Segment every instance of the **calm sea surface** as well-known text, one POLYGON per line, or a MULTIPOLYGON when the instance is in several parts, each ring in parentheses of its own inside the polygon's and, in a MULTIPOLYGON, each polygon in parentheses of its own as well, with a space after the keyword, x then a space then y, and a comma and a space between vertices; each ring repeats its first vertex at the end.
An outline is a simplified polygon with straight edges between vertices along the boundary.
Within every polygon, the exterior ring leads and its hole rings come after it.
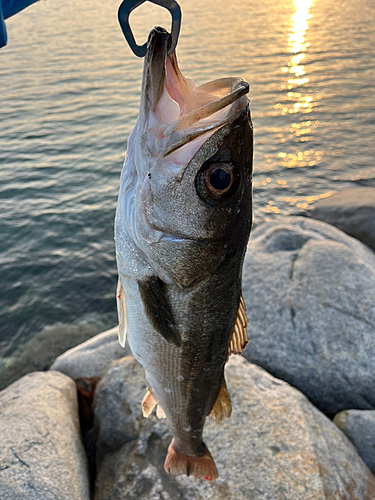
MULTIPOLYGON (((78 324, 103 320, 108 327, 115 324, 115 288, 117 279, 113 235, 113 222, 120 175, 129 133, 135 122, 138 111, 142 62, 130 52, 117 22, 117 11, 120 1, 43 0, 7 21, 9 43, 0 53, 0 356, 7 356, 46 327, 57 322, 78 324)), ((375 185, 375 2, 371 0, 231 0, 206 0, 202 2, 182 0, 183 22, 178 51, 181 70, 199 84, 223 76, 241 76, 251 83, 251 109, 255 129, 254 190, 255 223, 293 213, 303 212, 316 201, 344 188, 375 185)), ((169 13, 147 2, 130 17, 139 42, 155 24, 170 26, 169 13)))

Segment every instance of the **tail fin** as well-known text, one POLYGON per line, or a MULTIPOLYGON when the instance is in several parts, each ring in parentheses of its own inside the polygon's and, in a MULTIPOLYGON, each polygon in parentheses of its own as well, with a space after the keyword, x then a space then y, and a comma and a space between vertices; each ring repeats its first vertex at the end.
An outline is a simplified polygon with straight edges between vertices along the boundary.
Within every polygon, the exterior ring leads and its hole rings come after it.
POLYGON ((166 472, 176 476, 184 474, 193 476, 199 479, 204 479, 209 481, 216 480, 218 476, 218 473, 215 464, 211 455, 207 447, 205 453, 202 457, 197 456, 183 455, 175 451, 173 447, 173 439, 168 449, 166 460, 165 458, 164 468, 166 472))

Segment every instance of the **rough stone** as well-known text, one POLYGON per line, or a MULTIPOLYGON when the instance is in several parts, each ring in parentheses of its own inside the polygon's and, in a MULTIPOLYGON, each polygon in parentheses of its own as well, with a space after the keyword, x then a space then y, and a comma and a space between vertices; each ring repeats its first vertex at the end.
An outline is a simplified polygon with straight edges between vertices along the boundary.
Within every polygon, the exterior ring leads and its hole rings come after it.
POLYGON ((248 360, 261 366, 275 376, 288 382, 303 392, 321 411, 333 416, 346 408, 375 409, 375 344, 374 340, 375 322, 375 254, 364 245, 336 228, 323 222, 301 217, 280 218, 258 226, 252 234, 245 260, 243 276, 243 294, 247 308, 249 344, 243 353, 248 360))
POLYGON ((96 485, 95 500, 222 500, 226 499, 247 500, 370 500, 375 498, 375 479, 345 435, 326 417, 311 404, 304 395, 284 382, 276 379, 262 369, 248 362, 241 356, 232 356, 226 368, 226 377, 233 408, 232 417, 217 426, 209 416, 205 428, 205 441, 213 456, 219 472, 219 479, 212 483, 185 476, 173 477, 164 472, 163 465, 167 447, 172 438, 166 420, 158 420, 155 415, 145 420, 141 415, 141 401, 147 386, 143 370, 132 357, 114 362, 98 386, 95 397, 95 411, 99 433, 100 449, 96 485))
POLYGON ((306 214, 307 216, 330 223, 350 235, 363 242, 375 251, 375 188, 366 188, 362 187, 358 188, 345 190, 338 192, 327 198, 318 201, 306 214))
POLYGON ((108 371, 97 386, 94 396, 93 409, 95 417, 95 424, 98 436, 96 445, 98 461, 109 451, 114 451, 120 447, 125 443, 137 437, 139 433, 140 425, 139 421, 140 411, 138 401, 141 401, 147 389, 147 385, 141 369, 140 365, 135 362, 132 356, 127 357, 113 362, 108 371))
POLYGON ((356 448, 359 454, 370 469, 374 475, 375 473, 375 411, 367 410, 346 410, 336 415, 333 422, 344 432, 356 448))
POLYGON ((0 391, 27 373, 34 371, 45 371, 49 368, 56 357, 106 329, 109 324, 113 324, 113 315, 105 316, 99 319, 95 314, 94 318, 87 319, 83 323, 73 324, 58 323, 46 326, 42 331, 25 344, 21 346, 9 357, 1 359, 0 364, 0 391))
POLYGON ((70 378, 60 373, 52 372, 35 372, 25 376, 0 393, 0 499, 8 500, 89 500, 89 484, 86 455, 82 444, 78 414, 76 385, 70 378))
POLYGON ((101 333, 81 344, 67 351, 56 359, 51 366, 51 370, 57 370, 75 379, 82 377, 92 378, 97 377, 101 377, 112 361, 130 354, 129 348, 122 348, 118 341, 118 326, 101 333))

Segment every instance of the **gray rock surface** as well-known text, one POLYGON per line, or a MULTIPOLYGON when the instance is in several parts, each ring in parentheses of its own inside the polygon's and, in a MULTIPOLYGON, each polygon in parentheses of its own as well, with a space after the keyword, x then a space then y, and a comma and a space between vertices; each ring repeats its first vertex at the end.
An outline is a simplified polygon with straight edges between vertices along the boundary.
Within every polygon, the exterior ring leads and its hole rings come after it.
POLYGON ((375 251, 375 188, 368 188, 362 187, 358 188, 345 190, 338 192, 327 198, 320 200, 313 205, 312 209, 306 212, 307 216, 330 223, 350 235, 360 240, 375 251))
POLYGON ((35 372, 27 375, 4 390, 0 394, 0 500, 89 500, 89 485, 86 455, 82 445, 78 415, 76 384, 70 378, 60 373, 52 372, 35 372))
POLYGON ((51 366, 51 370, 57 370, 75 379, 82 377, 101 377, 112 361, 130 354, 129 347, 122 348, 118 341, 118 327, 113 328, 101 333, 81 344, 65 352, 56 359, 51 366))
POLYGON ((375 411, 367 410, 346 410, 336 415, 333 422, 342 430, 353 443, 359 454, 370 469, 374 475, 375 473, 375 411))
POLYGON ((34 371, 42 371, 47 370, 56 358, 63 353, 99 333, 107 329, 109 324, 113 324, 113 315, 105 315, 99 318, 95 314, 91 319, 86 318, 82 323, 74 324, 70 324, 58 323, 44 327, 42 331, 25 344, 21 346, 9 357, 2 358, 0 362, 0 390, 1 390, 27 373, 34 371))
POLYGON ((280 218, 258 226, 252 234, 245 260, 243 278, 243 294, 247 309, 249 343, 244 352, 246 358, 264 368, 273 375, 286 381, 300 390, 321 410, 332 416, 346 408, 375 409, 375 344, 374 340, 375 324, 375 254, 364 245, 334 227, 323 222, 301 217, 280 218))
POLYGON ((375 496, 375 478, 360 458, 353 446, 340 430, 320 412, 298 391, 239 356, 232 356, 226 368, 226 377, 233 408, 232 417, 218 426, 208 417, 205 429, 205 441, 213 456, 219 472, 218 480, 212 483, 182 476, 175 478, 164 472, 163 463, 171 436, 166 420, 159 420, 153 415, 148 419, 142 418, 140 404, 147 386, 143 370, 131 356, 114 362, 98 386, 95 398, 95 411, 99 430, 98 467, 95 500, 230 500, 373 500, 375 496))

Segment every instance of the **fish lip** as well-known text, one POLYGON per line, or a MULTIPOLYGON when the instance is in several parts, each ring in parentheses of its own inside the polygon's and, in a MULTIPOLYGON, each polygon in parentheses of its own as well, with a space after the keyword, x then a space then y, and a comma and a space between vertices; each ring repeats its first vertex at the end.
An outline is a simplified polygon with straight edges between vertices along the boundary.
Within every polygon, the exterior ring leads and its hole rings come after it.
POLYGON ((198 245, 201 243, 204 243, 212 241, 221 241, 216 238, 212 237, 213 238, 199 238, 199 240, 196 239, 191 237, 192 238, 186 237, 181 237, 176 235, 165 233, 163 233, 163 235, 158 241, 153 243, 155 244, 166 241, 171 243, 176 242, 191 242, 198 245))
POLYGON ((225 239, 219 239, 215 236, 204 238, 201 237, 197 239, 197 238, 185 236, 181 236, 177 234, 169 233, 164 232, 162 229, 155 226, 149 221, 147 214, 144 213, 144 220, 151 230, 159 233, 158 238, 153 241, 148 241, 148 244, 152 245, 156 245, 164 242, 175 243, 183 242, 187 243, 191 243, 197 245, 203 245, 214 241, 220 244, 221 242, 224 246, 227 244, 225 239))
POLYGON ((150 32, 147 43, 147 48, 144 66, 145 70, 143 85, 144 100, 149 101, 151 111, 153 111, 156 107, 164 90, 166 75, 166 64, 165 60, 168 52, 168 45, 170 42, 171 36, 163 27, 156 27, 150 32))

